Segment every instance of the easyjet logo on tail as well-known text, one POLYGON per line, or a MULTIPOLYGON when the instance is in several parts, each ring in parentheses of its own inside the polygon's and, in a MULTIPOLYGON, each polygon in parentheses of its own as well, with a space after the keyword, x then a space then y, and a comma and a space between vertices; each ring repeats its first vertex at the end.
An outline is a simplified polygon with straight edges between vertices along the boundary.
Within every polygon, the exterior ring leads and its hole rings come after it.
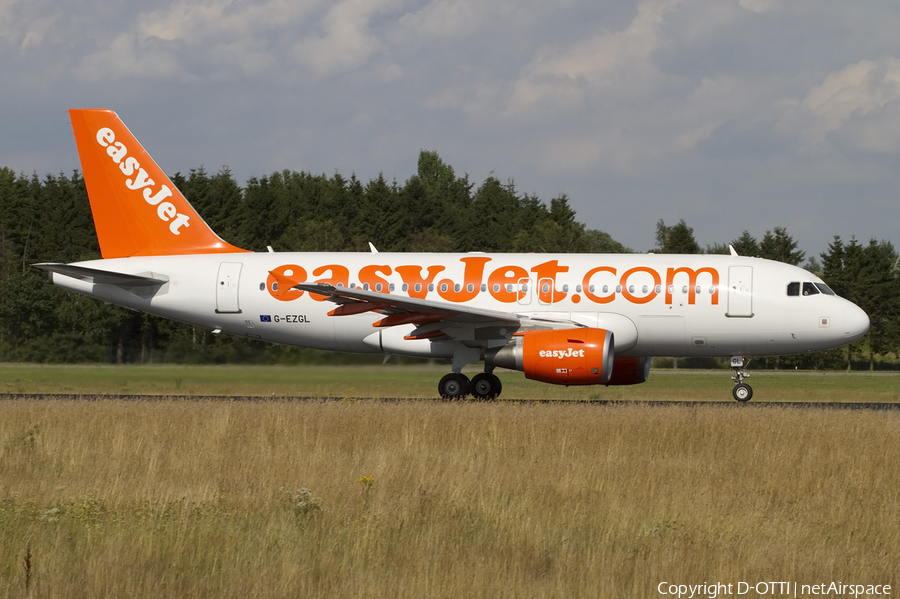
POLYGON ((169 224, 169 231, 175 235, 180 235, 179 229, 190 226, 189 216, 179 213, 173 203, 164 200, 174 195, 172 191, 166 184, 161 184, 156 189, 156 184, 136 158, 128 155, 128 148, 122 143, 116 140, 115 133, 108 126, 97 130, 96 139, 98 144, 106 149, 106 153, 119 168, 125 178, 125 186, 132 191, 140 191, 145 203, 156 207, 156 212, 159 219, 169 224))

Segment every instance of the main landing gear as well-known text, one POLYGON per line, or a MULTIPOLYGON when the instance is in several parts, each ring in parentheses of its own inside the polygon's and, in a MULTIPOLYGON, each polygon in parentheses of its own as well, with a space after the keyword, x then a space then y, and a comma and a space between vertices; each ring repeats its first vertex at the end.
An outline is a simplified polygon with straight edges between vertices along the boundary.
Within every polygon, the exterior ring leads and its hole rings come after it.
MULTIPOLYGON (((731 367, 733 372, 732 379, 735 383, 732 394, 735 400, 742 402, 748 402, 752 397, 753 391, 750 385, 743 382, 745 378, 750 376, 744 369, 745 364, 742 356, 732 356, 731 361, 731 367)), ((747 362, 749 365, 749 358, 747 362)))
POLYGON ((498 397, 502 390, 502 384, 499 378, 491 372, 486 371, 473 377, 471 381, 464 375, 458 372, 454 372, 446 375, 439 382, 438 389, 440 396, 447 400, 464 400, 470 393, 475 399, 485 401, 492 400, 498 397))

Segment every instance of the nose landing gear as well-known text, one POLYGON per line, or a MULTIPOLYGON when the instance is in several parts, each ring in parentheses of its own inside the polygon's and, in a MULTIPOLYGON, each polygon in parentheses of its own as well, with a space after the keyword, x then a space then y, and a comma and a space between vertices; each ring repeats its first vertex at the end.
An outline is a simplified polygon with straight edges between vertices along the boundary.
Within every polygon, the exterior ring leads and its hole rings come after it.
MULTIPOLYGON (((744 369, 745 364, 742 356, 732 356, 731 361, 731 367, 733 372, 732 379, 735 383, 732 394, 735 400, 742 402, 748 402, 752 397, 753 391, 750 385, 743 382, 745 378, 750 376, 744 369)), ((750 363, 748 358, 747 364, 750 363)))

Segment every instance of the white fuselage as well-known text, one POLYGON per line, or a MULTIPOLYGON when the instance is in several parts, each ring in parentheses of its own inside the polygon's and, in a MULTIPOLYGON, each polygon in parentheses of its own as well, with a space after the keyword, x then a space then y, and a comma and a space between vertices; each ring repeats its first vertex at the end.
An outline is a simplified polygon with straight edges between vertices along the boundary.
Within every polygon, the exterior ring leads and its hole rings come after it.
MULTIPOLYGON (((329 317, 336 304, 295 289, 280 297, 270 270, 301 281, 328 283, 444 303, 516 314, 527 319, 565 321, 614 331, 616 355, 663 356, 720 356, 793 354, 830 348, 857 340, 866 332, 869 322, 865 313, 853 303, 810 286, 814 294, 787 294, 791 283, 823 283, 817 276, 797 267, 762 259, 719 255, 344 253, 239 253, 106 259, 76 264, 84 267, 152 277, 168 281, 153 288, 94 284, 56 273, 52 275, 56 285, 132 309, 244 337, 297 346, 347 352, 385 352, 452 357, 452 351, 426 340, 403 340, 413 325, 398 326, 380 333, 372 324, 384 317, 374 312, 329 317)), ((505 339, 485 340, 486 346, 501 344, 505 339)), ((502 330, 506 339, 516 330, 502 330)))

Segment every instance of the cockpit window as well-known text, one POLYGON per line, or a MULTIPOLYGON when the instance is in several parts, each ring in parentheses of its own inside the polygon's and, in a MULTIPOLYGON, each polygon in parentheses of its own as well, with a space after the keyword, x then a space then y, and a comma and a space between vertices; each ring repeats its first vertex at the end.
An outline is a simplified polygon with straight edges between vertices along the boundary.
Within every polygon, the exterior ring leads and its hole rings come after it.
POLYGON ((800 282, 790 282, 787 286, 787 295, 790 296, 806 296, 822 294, 829 295, 836 295, 834 291, 824 283, 800 282))

